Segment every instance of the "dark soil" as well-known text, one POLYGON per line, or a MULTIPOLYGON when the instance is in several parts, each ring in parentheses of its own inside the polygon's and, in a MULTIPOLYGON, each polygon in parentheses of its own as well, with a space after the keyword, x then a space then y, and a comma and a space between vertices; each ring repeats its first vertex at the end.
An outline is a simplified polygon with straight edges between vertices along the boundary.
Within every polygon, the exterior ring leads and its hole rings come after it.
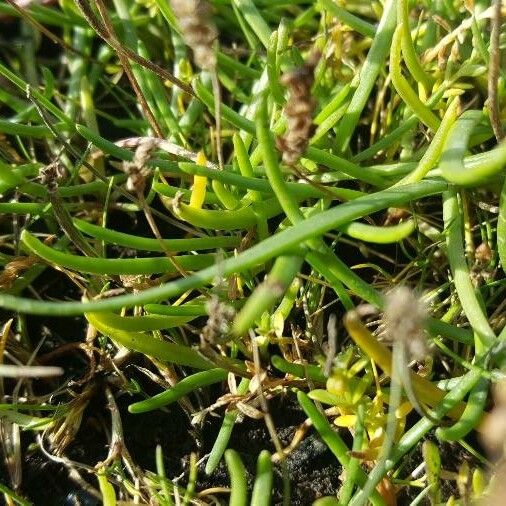
MULTIPOLYGON (((287 459, 287 465, 291 486, 291 505, 309 505, 319 497, 327 495, 335 495, 340 485, 340 479, 341 467, 335 457, 317 435, 310 432, 301 444, 287 459)), ((229 446, 239 452, 248 472, 248 483, 251 488, 254 477, 256 462, 259 453, 264 449, 274 452, 274 448, 264 422, 246 418, 241 424, 236 425, 232 434, 229 446)), ((289 444, 298 426, 305 420, 305 416, 297 405, 287 399, 277 398, 270 401, 270 411, 276 425, 281 443, 285 446, 289 444)), ((227 486, 230 482, 224 461, 221 464, 209 479, 202 475, 199 482, 199 486, 206 488, 214 486, 227 486)), ((281 504, 283 486, 281 470, 279 466, 275 470, 274 493, 274 504, 281 504)), ((215 436, 213 432, 211 438, 206 434, 206 443, 212 446, 215 436)), ((209 435, 220 426, 209 427, 209 435)))
MULTIPOLYGON (((145 469, 155 471, 155 448, 160 443, 164 452, 167 475, 173 478, 185 473, 190 453, 198 451, 200 456, 209 453, 221 424, 221 418, 208 416, 200 433, 196 433, 184 412, 177 406, 171 406, 169 410, 135 415, 129 414, 126 409, 132 398, 123 397, 118 399, 127 446, 136 464, 145 469)), ((335 494, 339 488, 341 467, 324 443, 314 434, 310 432, 299 447, 288 457, 287 464, 291 486, 291 505, 309 505, 318 497, 335 494)), ((37 450, 32 451, 27 450, 23 471, 23 494, 39 506, 68 505, 99 505, 99 501, 81 489, 69 476, 68 470, 60 464, 51 462, 37 450)), ((110 422, 104 399, 98 394, 87 408, 80 431, 66 453, 69 459, 93 466, 107 456, 107 442, 105 429, 110 422)), ((252 487, 258 454, 264 449, 274 450, 264 422, 260 420, 246 419, 241 423, 236 424, 229 445, 240 453, 248 473, 248 485, 252 487)), ((297 427, 305 418, 299 407, 287 399, 277 398, 270 401, 270 408, 283 446, 289 444, 297 427)), ((200 468, 197 490, 229 486, 229 476, 223 460, 215 472, 206 478, 203 463, 200 468)), ((283 486, 281 471, 278 465, 275 469, 274 494, 274 504, 281 504, 283 486)), ((97 487, 96 481, 83 470, 82 475, 92 486, 97 487)), ((180 481, 183 486, 188 482, 185 475, 180 481)), ((227 497, 223 496, 223 503, 227 504, 227 497)))

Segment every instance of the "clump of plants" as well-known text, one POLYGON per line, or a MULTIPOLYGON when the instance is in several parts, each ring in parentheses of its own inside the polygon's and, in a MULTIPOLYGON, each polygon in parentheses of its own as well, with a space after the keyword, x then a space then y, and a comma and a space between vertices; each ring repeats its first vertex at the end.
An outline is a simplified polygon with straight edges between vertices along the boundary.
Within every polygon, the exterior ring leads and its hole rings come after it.
POLYGON ((3 455, 0 490, 7 504, 175 504, 288 505, 501 504, 505 464, 504 435, 506 208, 506 142, 504 136, 506 113, 506 9, 500 0, 481 1, 199 0, 59 0, 54 2, 5 0, 0 2, 3 33, 0 64, 0 434, 3 455))

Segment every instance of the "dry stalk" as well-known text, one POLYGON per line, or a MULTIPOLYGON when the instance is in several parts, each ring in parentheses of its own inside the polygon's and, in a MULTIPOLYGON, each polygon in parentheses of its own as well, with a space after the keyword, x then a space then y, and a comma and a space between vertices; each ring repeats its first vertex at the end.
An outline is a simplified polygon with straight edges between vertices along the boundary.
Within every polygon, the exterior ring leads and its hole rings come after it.
POLYGON ((260 405, 265 423, 273 444, 276 450, 276 454, 280 457, 280 463, 283 481, 283 504, 290 504, 290 482, 284 449, 277 434, 273 419, 270 413, 266 397, 263 390, 262 383, 262 378, 264 375, 262 372, 259 351, 255 334, 250 330, 254 363, 255 375, 250 386, 250 390, 256 385, 260 405))
POLYGON ((144 95, 136 78, 133 73, 129 60, 117 37, 107 9, 102 0, 96 0, 96 4, 101 16, 102 16, 103 26, 109 35, 110 39, 116 41, 116 46, 113 46, 116 51, 121 64, 131 84, 143 112, 150 124, 152 129, 158 137, 163 138, 163 133, 144 95))
POLYGON ((122 46, 120 42, 108 31, 101 21, 98 20, 87 0, 74 0, 83 15, 90 25, 104 41, 119 53, 123 53, 127 58, 144 67, 151 71, 163 79, 167 80, 191 96, 196 97, 191 87, 186 84, 158 65, 142 57, 128 48, 122 46))

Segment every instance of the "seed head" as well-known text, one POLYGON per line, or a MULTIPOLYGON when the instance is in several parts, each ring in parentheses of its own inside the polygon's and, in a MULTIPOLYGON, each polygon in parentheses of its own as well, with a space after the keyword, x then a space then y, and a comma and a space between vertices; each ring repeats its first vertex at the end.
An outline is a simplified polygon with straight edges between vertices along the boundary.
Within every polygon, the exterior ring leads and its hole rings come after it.
POLYGON ((10 262, 5 265, 3 270, 0 274, 0 289, 6 289, 10 288, 17 279, 28 269, 38 261, 37 257, 31 256, 21 256, 15 258, 10 262))
POLYGON ((56 161, 43 167, 39 170, 39 179, 42 185, 46 186, 50 190, 55 190, 59 183, 65 178, 66 174, 66 169, 60 161, 56 161))
POLYGON ((128 174, 126 186, 128 191, 134 193, 143 194, 145 187, 146 179, 151 172, 149 168, 145 166, 150 159, 152 151, 158 146, 157 140, 152 138, 142 138, 137 147, 132 161, 123 162, 123 171, 128 174))
POLYGON ((178 22, 184 42, 193 50, 194 59, 196 64, 202 69, 212 71, 216 66, 216 56, 213 47, 213 43, 217 39, 218 33, 217 29, 211 18, 211 5, 205 0, 171 0, 171 5, 178 22))
POLYGON ((316 101, 312 95, 311 90, 314 80, 314 71, 321 55, 319 52, 313 52, 303 65, 285 74, 281 78, 281 82, 288 90, 288 100, 284 110, 284 114, 287 119, 288 124, 285 136, 277 138, 277 147, 282 153, 283 162, 289 165, 294 165, 299 159, 306 149, 313 131, 313 115, 316 105, 316 101))
POLYGON ((382 320, 383 328, 383 332, 386 339, 392 342, 400 341, 404 342, 413 358, 418 359, 423 358, 427 351, 427 343, 424 328, 425 323, 428 316, 426 306, 416 294, 410 288, 403 286, 398 286, 385 295, 385 309, 382 320))
POLYGON ((490 247, 487 242, 483 242, 475 249, 475 259, 477 263, 481 265, 485 265, 491 262, 493 258, 493 253, 490 247))
POLYGON ((215 295, 206 302, 206 310, 209 316, 208 320, 201 333, 201 337, 202 345, 205 346, 209 344, 213 344, 218 342, 228 335, 231 322, 235 316, 235 312, 234 308, 225 303, 220 301, 215 295))

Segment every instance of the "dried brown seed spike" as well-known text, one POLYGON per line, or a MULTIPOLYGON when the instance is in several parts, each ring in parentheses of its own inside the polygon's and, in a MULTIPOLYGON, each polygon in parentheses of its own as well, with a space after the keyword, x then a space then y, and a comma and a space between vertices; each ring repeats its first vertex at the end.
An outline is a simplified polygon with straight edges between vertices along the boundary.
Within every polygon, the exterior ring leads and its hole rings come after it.
POLYGON ((284 113, 288 123, 287 130, 284 136, 277 138, 277 147, 282 153, 282 161, 288 165, 294 165, 300 158, 306 149, 314 129, 312 116, 316 107, 316 102, 311 92, 314 81, 314 71, 321 56, 320 52, 314 51, 302 66, 284 74, 281 78, 281 83, 288 89, 289 97, 284 109, 284 113))
POLYGON ((33 265, 38 262, 37 257, 32 256, 24 257, 26 256, 17 257, 5 265, 4 270, 0 274, 0 289, 10 288, 15 281, 28 269, 33 265))
POLYGON ((483 265, 490 263, 493 257, 493 253, 490 247, 487 242, 483 242, 475 249, 475 258, 476 262, 483 265))
POLYGON ((146 163, 149 161, 152 152, 158 145, 156 139, 147 137, 141 139, 136 148, 133 160, 123 163, 123 170, 129 176, 126 185, 128 191, 134 193, 143 194, 145 187, 146 179, 151 172, 149 168, 146 167, 146 163))
POLYGON ((46 165, 39 170, 39 179, 42 185, 46 186, 49 190, 53 190, 57 187, 58 183, 64 179, 66 175, 66 170, 62 163, 58 161, 46 165))
POLYGON ((194 59, 196 64, 201 68, 209 71, 214 70, 216 66, 216 55, 213 49, 213 44, 218 35, 218 31, 211 18, 212 12, 210 4, 205 0, 171 0, 171 4, 174 14, 176 15, 184 42, 193 50, 194 59))
POLYGON ((201 333, 201 340, 204 347, 209 344, 214 344, 218 342, 228 335, 230 324, 235 315, 235 311, 234 308, 225 303, 221 302, 216 296, 212 296, 206 303, 206 309, 209 316, 208 320, 201 333))

